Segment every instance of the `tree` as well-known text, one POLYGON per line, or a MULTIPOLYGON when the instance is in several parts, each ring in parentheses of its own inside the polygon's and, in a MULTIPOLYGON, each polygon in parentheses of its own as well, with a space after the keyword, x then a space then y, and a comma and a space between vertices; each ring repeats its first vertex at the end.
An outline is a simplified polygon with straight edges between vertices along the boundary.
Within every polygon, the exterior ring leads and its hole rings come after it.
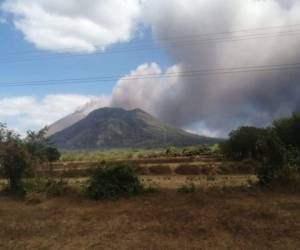
POLYGON ((1 174, 9 180, 10 190, 14 192, 18 192, 22 191, 22 187, 21 180, 24 174, 30 167, 30 155, 24 143, 17 134, 11 131, 7 130, 5 125, 0 124, 0 170, 1 174))
POLYGON ((43 162, 51 162, 59 160, 60 156, 60 153, 46 137, 47 127, 46 127, 38 132, 28 131, 27 133, 27 137, 25 138, 25 142, 29 151, 31 154, 34 161, 38 163, 43 162))
POLYGON ((257 149, 257 141, 262 137, 265 132, 266 134, 266 130, 261 128, 251 127, 244 126, 232 131, 229 135, 229 139, 221 145, 221 150, 229 157, 236 160, 241 160, 250 157, 257 159, 260 157, 259 152, 257 149))
POLYGON ((289 118, 284 118, 275 120, 272 124, 272 127, 278 136, 285 145, 287 147, 292 147, 296 148, 300 150, 300 115, 295 113, 289 118))
POLYGON ((60 158, 60 154, 58 150, 53 146, 45 136, 46 130, 44 129, 37 133, 29 131, 25 139, 21 139, 19 135, 7 129, 5 125, 0 123, 0 172, 3 176, 9 180, 10 190, 16 193, 23 191, 22 184, 22 179, 26 173, 32 170, 32 166, 39 164, 43 162, 55 161, 60 158))
POLYGON ((274 180, 278 178, 281 172, 286 165, 286 149, 284 145, 280 139, 277 135, 275 131, 270 128, 261 136, 257 142, 257 149, 261 157, 260 160, 262 164, 260 168, 258 169, 257 174, 259 179, 262 184, 269 184, 274 180))

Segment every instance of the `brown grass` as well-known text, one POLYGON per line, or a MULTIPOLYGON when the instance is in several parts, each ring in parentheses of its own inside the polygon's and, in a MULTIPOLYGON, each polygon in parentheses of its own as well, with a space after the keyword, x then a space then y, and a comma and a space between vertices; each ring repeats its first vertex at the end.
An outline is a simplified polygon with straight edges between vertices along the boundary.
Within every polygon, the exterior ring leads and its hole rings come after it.
POLYGON ((155 175, 171 175, 172 173, 172 171, 170 167, 168 166, 162 165, 158 165, 156 166, 152 166, 148 167, 148 170, 150 174, 155 175))
POLYGON ((197 175, 201 173, 201 169, 197 166, 191 165, 183 165, 183 164, 179 166, 175 169, 175 173, 177 174, 184 175, 197 175))
POLYGON ((163 175, 159 176, 158 175, 154 176, 140 176, 140 180, 145 186, 149 186, 161 189, 174 190, 178 189, 184 186, 193 184, 197 188, 203 189, 231 187, 246 187, 250 185, 247 183, 256 183, 258 179, 254 176, 248 175, 238 175, 226 176, 218 175, 214 176, 200 175, 192 175, 188 176, 180 175, 163 175))
MULTIPOLYGON (((186 175, 196 175, 200 174, 211 175, 221 174, 225 175, 238 174, 254 174, 253 166, 245 166, 243 162, 214 162, 192 161, 184 163, 176 162, 176 163, 169 159, 170 162, 166 163, 155 163, 151 161, 148 162, 144 161, 141 165, 136 162, 133 164, 133 168, 137 171, 138 174, 145 175, 167 175, 171 174, 186 175)), ((78 162, 71 162, 67 163, 65 162, 60 164, 56 163, 53 165, 45 165, 38 169, 38 173, 48 176, 69 178, 82 177, 86 177, 90 175, 93 169, 97 167, 98 163, 78 162)))
POLYGON ((38 204, 32 204, 6 197, 0 197, 0 249, 100 249, 133 250, 137 249, 154 250, 231 249, 269 249, 300 249, 300 196, 295 194, 283 193, 233 191, 229 192, 214 191, 191 194, 180 194, 173 191, 165 191, 157 194, 138 197, 126 200, 103 202, 92 202, 74 194, 67 197, 46 200, 38 204))

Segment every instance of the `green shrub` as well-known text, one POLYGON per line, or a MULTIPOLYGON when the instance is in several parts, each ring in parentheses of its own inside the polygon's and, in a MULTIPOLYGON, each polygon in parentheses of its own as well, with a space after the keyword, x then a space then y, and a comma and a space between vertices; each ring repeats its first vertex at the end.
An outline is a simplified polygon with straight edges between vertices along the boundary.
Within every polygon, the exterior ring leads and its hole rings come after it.
POLYGON ((95 200, 110 199, 117 199, 123 197, 128 197, 133 196, 139 194, 142 190, 142 186, 137 176, 132 167, 124 163, 108 163, 104 164, 101 164, 94 172, 88 181, 85 191, 88 197, 95 200))
POLYGON ((47 182, 46 185, 46 189, 45 191, 47 196, 52 197, 62 196, 65 192, 66 188, 66 183, 61 179, 59 180, 52 180, 47 182))
POLYGON ((211 153, 211 150, 209 146, 205 145, 198 145, 200 146, 195 146, 187 147, 182 150, 182 156, 186 157, 190 157, 199 156, 199 155, 211 153))
POLYGON ((161 191, 156 187, 154 187, 150 185, 146 187, 143 187, 143 193, 148 194, 157 193, 161 191))
POLYGON ((52 178, 37 178, 39 177, 28 180, 24 185, 24 190, 25 188, 26 193, 42 193, 49 197, 54 197, 61 196, 65 193, 66 187, 66 182, 65 182, 61 179, 57 180, 52 178))

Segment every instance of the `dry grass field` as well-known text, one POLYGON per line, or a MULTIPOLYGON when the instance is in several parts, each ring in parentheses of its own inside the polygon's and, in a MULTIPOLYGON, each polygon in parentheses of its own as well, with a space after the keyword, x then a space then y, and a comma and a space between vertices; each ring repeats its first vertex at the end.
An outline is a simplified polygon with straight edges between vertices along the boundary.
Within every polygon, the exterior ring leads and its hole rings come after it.
POLYGON ((244 191, 238 189, 229 191, 201 191, 191 194, 180 193, 173 191, 164 191, 137 197, 126 200, 94 202, 72 193, 60 198, 46 199, 38 204, 31 204, 24 201, 12 199, 11 197, 0 196, 0 249, 105 249, 152 250, 237 249, 248 250, 259 249, 274 249, 295 250, 300 249, 300 194, 264 191, 244 191))
MULTIPOLYGON (((138 174, 143 175, 221 175, 230 175, 234 174, 238 175, 253 174, 256 162, 251 161, 237 162, 232 162, 224 161, 213 155, 207 155, 206 154, 196 157, 159 157, 153 158, 125 159, 119 159, 117 156, 112 162, 126 162, 135 168, 138 174)), ((101 161, 61 161, 47 165, 42 165, 38 170, 41 174, 51 175, 55 177, 78 178, 90 176, 92 170, 96 168, 101 161)))
MULTIPOLYGON (((191 175, 187 176, 179 175, 148 175, 146 176, 139 176, 141 183, 146 187, 150 187, 155 188, 161 190, 176 190, 184 186, 188 186, 193 185, 197 188, 202 190, 214 188, 233 187, 246 187, 257 182, 257 177, 253 175, 217 175, 213 176, 201 175, 191 175)), ((64 179, 69 185, 75 188, 84 184, 87 180, 87 178, 68 178, 64 179)))
MULTIPOLYGON (((225 163, 211 157, 203 157, 192 159, 188 158, 140 159, 132 160, 140 174, 139 178, 145 187, 151 187, 158 192, 146 194, 137 197, 115 201, 90 201, 78 192, 82 184, 86 182, 89 173, 88 169, 96 166, 96 162, 70 162, 58 163, 52 167, 50 173, 57 177, 63 176, 69 187, 67 193, 59 198, 47 198, 40 194, 33 195, 23 199, 16 199, 0 193, 0 249, 49 249, 152 250, 186 250, 207 249, 234 250, 273 249, 296 250, 300 249, 300 194, 285 191, 261 190, 254 187, 258 179, 252 174, 243 172, 244 163, 225 163), (195 189, 178 192, 183 187, 194 187, 195 189)), ((2 186, 6 183, 1 181, 2 186)))

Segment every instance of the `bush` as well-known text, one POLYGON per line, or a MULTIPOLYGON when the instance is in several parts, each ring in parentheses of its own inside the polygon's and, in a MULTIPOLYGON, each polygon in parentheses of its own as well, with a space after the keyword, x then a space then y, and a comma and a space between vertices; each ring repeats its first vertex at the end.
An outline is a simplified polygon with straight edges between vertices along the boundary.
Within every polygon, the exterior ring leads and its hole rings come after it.
POLYGON ((47 184, 46 182, 46 187, 45 192, 47 196, 52 197, 62 196, 65 192, 66 188, 66 183, 61 179, 59 180, 48 180, 47 184))
POLYGON ((49 197, 54 197, 61 196, 65 193, 66 187, 66 183, 61 179, 58 180, 50 178, 35 178, 28 181, 24 184, 24 188, 27 193, 40 193, 44 194, 49 197))
POLYGON ((171 157, 177 157, 181 156, 181 152, 180 154, 179 148, 178 150, 176 147, 170 147, 166 149, 165 154, 166 156, 171 157))
POLYGON ((143 187, 143 193, 146 194, 151 194, 160 192, 159 188, 155 187, 154 187, 150 185, 151 186, 143 187))
POLYGON ((109 163, 105 164, 101 164, 94 172, 88 181, 85 191, 88 197, 95 200, 110 199, 118 199, 122 197, 128 197, 136 195, 142 192, 142 186, 136 174, 132 168, 128 165, 124 163, 109 163))
POLYGON ((30 193, 27 193, 25 197, 25 202, 28 204, 38 204, 43 202, 45 198, 43 194, 34 192, 30 193))
POLYGON ((186 157, 190 157, 199 156, 199 155, 211 153, 211 149, 206 145, 200 145, 198 146, 194 146, 188 147, 183 149, 182 154, 182 156, 186 157))

